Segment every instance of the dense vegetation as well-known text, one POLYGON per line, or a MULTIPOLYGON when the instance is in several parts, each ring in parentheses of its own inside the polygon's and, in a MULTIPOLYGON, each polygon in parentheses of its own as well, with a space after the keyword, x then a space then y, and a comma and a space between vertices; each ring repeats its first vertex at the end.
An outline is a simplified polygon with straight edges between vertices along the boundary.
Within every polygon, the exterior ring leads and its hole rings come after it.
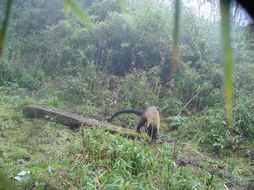
MULTIPOLYGON (((80 6, 88 12, 94 24, 88 29, 71 16, 65 17, 61 1, 55 0, 15 1, 4 54, 0 59, 0 167, 7 176, 14 177, 21 171, 30 171, 28 178, 15 183, 18 189, 177 189, 225 189, 224 183, 230 189, 243 189, 253 180, 254 168, 254 54, 253 27, 235 25, 233 29, 234 69, 234 119, 232 128, 226 127, 223 99, 223 85, 221 49, 218 22, 199 17, 188 9, 182 11, 180 48, 181 62, 179 70, 175 73, 171 72, 172 52, 173 11, 171 7, 155 3, 129 3, 123 11, 116 0, 94 0, 78 1, 80 6), (161 114, 162 124, 158 143, 151 145, 145 140, 128 140, 117 135, 112 135, 98 129, 88 129, 72 131, 58 124, 41 120, 32 121, 22 118, 22 107, 31 103, 42 103, 104 121, 110 113, 122 108, 144 108, 150 105, 157 105, 161 114)), ((135 116, 129 115, 118 118, 114 123, 120 126, 135 127, 137 120, 135 116)), ((6 5, 1 1, 0 9, 6 5)))

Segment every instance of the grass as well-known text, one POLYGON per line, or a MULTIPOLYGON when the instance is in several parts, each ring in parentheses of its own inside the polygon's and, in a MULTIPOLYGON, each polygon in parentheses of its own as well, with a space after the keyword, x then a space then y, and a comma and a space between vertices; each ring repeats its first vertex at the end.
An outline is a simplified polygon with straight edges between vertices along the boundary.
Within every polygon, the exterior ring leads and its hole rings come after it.
POLYGON ((224 189, 224 183, 231 189, 244 189, 247 181, 252 179, 252 175, 253 169, 242 155, 219 157, 203 152, 196 141, 188 138, 186 139, 177 139, 177 131, 176 131, 169 133, 161 132, 161 138, 166 138, 166 141, 162 140, 155 144, 150 144, 145 140, 133 140, 127 139, 117 134, 113 135, 97 128, 92 128, 74 131, 62 125, 56 123, 43 120, 29 120, 22 117, 22 105, 26 105, 34 100, 27 98, 23 92, 10 94, 2 91, 0 105, 0 168, 5 171, 5 176, 11 179, 15 183, 16 189, 127 189, 224 189), (27 180, 21 181, 16 181, 13 179, 20 171, 30 171, 27 180), (174 136, 170 138, 171 133, 174 136))

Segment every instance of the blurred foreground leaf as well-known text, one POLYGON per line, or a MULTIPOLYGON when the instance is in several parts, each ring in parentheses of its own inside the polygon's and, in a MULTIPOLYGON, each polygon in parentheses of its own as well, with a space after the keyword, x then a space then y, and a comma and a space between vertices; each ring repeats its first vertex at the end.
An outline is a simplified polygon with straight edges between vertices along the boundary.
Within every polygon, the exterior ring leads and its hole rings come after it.
POLYGON ((173 46, 173 63, 171 68, 172 70, 172 72, 176 72, 179 66, 179 46, 178 48, 179 40, 179 30, 180 26, 179 28, 180 12, 180 0, 175 0, 175 5, 174 22, 174 29, 173 33, 174 37, 173 46))
POLYGON ((221 22, 221 34, 223 49, 223 53, 224 73, 224 91, 225 95, 224 96, 225 102, 225 106, 228 126, 232 126, 232 114, 233 116, 232 109, 232 83, 233 63, 232 55, 231 40, 230 16, 230 1, 228 0, 221 0, 220 4, 221 22))
POLYGON ((126 0, 118 0, 118 3, 120 7, 121 11, 123 11, 126 6, 126 0))
POLYGON ((8 180, 3 171, 0 171, 0 189, 3 190, 11 190, 15 189, 13 184, 8 180))
POLYGON ((4 46, 4 42, 6 38, 7 34, 8 23, 10 15, 11 10, 11 6, 13 2, 13 0, 7 0, 7 2, 4 16, 5 16, 1 27, 0 34, 0 55, 2 55, 3 50, 4 46))
POLYGON ((73 0, 63 0, 65 12, 66 15, 68 11, 71 10, 71 11, 85 26, 90 27, 91 27, 92 24, 90 19, 89 18, 87 13, 79 7, 76 4, 73 0))

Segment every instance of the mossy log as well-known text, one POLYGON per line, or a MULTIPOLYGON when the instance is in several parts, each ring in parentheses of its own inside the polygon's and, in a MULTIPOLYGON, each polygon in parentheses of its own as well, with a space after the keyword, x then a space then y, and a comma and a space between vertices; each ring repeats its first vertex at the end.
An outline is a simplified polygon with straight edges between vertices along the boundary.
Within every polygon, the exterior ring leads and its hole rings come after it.
POLYGON ((97 120, 89 118, 76 114, 64 111, 58 109, 43 105, 36 105, 32 104, 34 105, 29 105, 24 107, 23 109, 23 113, 24 117, 29 118, 43 118, 65 125, 69 126, 70 128, 89 127, 99 127, 103 128, 113 134, 117 133, 126 137, 131 138, 139 138, 143 136, 131 129, 127 129, 113 125, 106 122, 101 122, 97 120))

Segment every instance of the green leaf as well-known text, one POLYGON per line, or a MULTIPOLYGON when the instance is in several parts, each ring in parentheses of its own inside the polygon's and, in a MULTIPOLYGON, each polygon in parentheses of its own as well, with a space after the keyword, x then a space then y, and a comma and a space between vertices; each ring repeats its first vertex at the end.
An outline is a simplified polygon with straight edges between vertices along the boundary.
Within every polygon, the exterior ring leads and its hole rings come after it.
POLYGON ((233 97, 232 94, 232 84, 233 64, 232 54, 231 41, 231 37, 230 16, 230 1, 226 0, 221 0, 220 4, 221 22, 221 34, 223 46, 223 53, 224 73, 224 91, 225 95, 224 96, 225 102, 225 106, 227 118, 227 125, 230 127, 232 124, 232 115, 233 117, 232 108, 233 97))
POLYGON ((92 24, 90 19, 89 18, 88 14, 86 12, 76 5, 76 3, 71 0, 63 0, 65 12, 66 15, 70 9, 72 12, 84 25, 88 27, 91 27, 92 24))
POLYGON ((4 44, 7 34, 8 23, 10 15, 11 10, 11 6, 13 2, 13 0, 7 0, 7 3, 5 13, 5 17, 3 21, 0 33, 0 54, 1 56, 3 51, 4 45, 4 44))

